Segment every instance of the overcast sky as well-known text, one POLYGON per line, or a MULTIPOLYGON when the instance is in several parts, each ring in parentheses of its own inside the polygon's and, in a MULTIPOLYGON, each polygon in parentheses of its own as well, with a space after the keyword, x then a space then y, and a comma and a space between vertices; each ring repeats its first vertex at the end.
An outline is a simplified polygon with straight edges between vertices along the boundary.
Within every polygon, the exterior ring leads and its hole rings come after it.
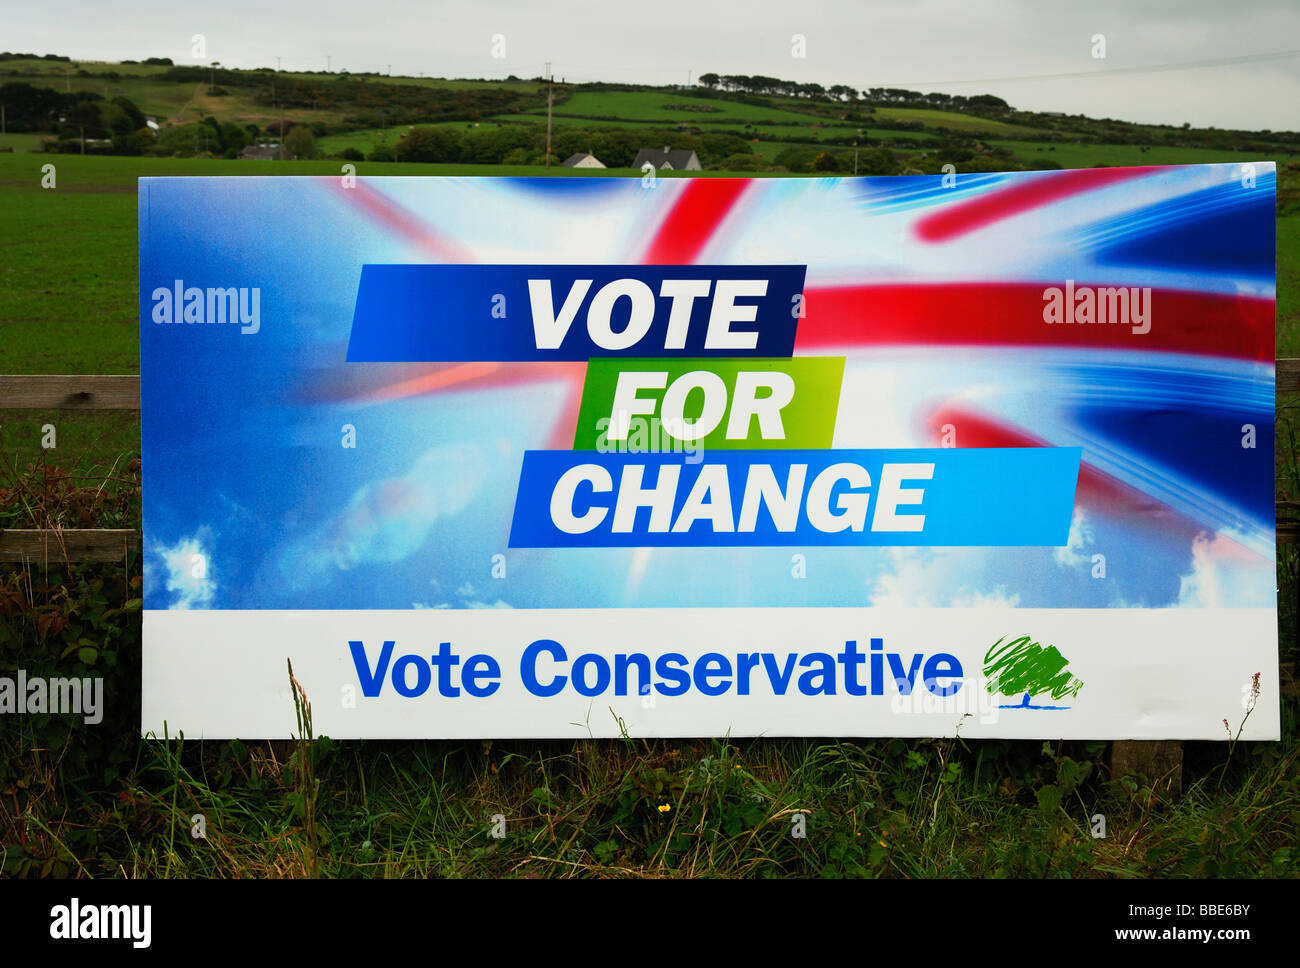
POLYGON ((945 0, 749 0, 734 3, 619 0, 453 0, 449 2, 208 0, 202 3, 138 0, 121 5, 95 0, 6 3, 0 48, 100 60, 170 56, 176 63, 219 62, 238 67, 274 67, 278 56, 285 70, 336 69, 457 77, 538 76, 551 60, 556 78, 656 84, 682 83, 704 72, 752 74, 857 87, 892 86, 959 94, 995 93, 1017 107, 1147 122, 1281 130, 1300 129, 1300 56, 1262 61, 1259 56, 1300 50, 1300 2, 1289 0, 945 0), (1154 71, 1147 68, 1221 60, 1235 63, 1154 71), (191 37, 204 35, 206 57, 192 55, 191 37), (494 34, 503 36, 505 58, 493 58, 494 34), (1097 34, 1104 35, 1105 58, 1093 57, 1097 34), (804 57, 795 57, 795 34, 805 37, 804 57))

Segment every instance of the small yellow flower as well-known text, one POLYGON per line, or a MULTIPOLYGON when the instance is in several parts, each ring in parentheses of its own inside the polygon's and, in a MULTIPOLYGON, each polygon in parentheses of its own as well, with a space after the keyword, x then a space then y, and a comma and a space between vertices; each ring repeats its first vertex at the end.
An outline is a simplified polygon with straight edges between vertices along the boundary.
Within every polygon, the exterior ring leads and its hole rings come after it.
POLYGON ((657 810, 661 813, 665 813, 671 811, 671 805, 667 803, 658 806, 657 810))

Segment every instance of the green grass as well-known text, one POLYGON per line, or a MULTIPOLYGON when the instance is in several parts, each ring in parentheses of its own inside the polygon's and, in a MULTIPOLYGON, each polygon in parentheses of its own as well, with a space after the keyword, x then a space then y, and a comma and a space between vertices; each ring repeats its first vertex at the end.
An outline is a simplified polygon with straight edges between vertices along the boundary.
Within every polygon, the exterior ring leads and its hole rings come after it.
MULTIPOLYGON (((717 121, 704 118, 678 119, 675 125, 663 121, 615 120, 562 116, 554 119, 553 128, 557 130, 564 126, 575 128, 615 127, 633 130, 640 128, 659 130, 676 127, 699 128, 702 133, 723 132, 760 138, 781 137, 796 138, 805 143, 811 143, 830 138, 854 138, 858 130, 862 131, 863 144, 887 141, 897 138, 932 140, 936 137, 928 132, 852 126, 811 121, 800 124, 756 124, 749 127, 739 121, 717 121)), ((545 124, 545 114, 505 114, 496 116, 491 120, 541 124, 545 124)))
POLYGON ((54 135, 47 133, 43 134, 37 133, 16 133, 10 132, 3 137, 0 148, 9 147, 16 153, 38 152, 42 150, 42 141, 52 139, 54 135))
MULTIPOLYGON (((74 75, 64 79, 61 70, 56 78, 51 74, 25 74, 13 77, 0 75, 0 81, 10 81, 49 85, 59 91, 88 91, 111 97, 122 95, 132 100, 143 113, 169 119, 174 118, 195 96, 200 85, 194 83, 180 84, 174 82, 158 80, 151 76, 124 76, 116 82, 100 78, 79 78, 74 75)), ((8 67, 8 64, 0 64, 0 68, 8 67)), ((114 64, 110 69, 118 70, 114 64)), ((197 120, 197 115, 189 120, 197 120)))
POLYGON ((830 120, 824 117, 795 109, 759 106, 721 99, 711 100, 654 91, 575 91, 562 101, 558 101, 552 111, 568 116, 616 118, 620 120, 694 123, 698 121, 737 121, 741 122, 767 120, 798 125, 814 121, 830 120), (686 109, 706 107, 715 109, 710 111, 686 109), (676 105, 676 110, 665 105, 676 105))
POLYGON ((1043 132, 1037 129, 955 112, 928 109, 876 107, 875 118, 919 122, 929 127, 943 127, 962 132, 999 136, 1009 138, 1030 138, 1043 132))
MULTIPOLYGON (((495 90, 507 90, 529 93, 545 90, 545 83, 528 80, 511 81, 499 80, 455 79, 432 77, 414 77, 398 75, 364 75, 368 82, 376 84, 426 87, 435 90, 468 90, 488 88, 495 90)), ((285 70, 275 76, 317 83, 327 82, 336 78, 349 78, 360 79, 363 75, 338 72, 323 73, 297 72, 285 70)))
POLYGON ((1300 214, 1278 218, 1276 239, 1277 253, 1277 307, 1276 311, 1277 345, 1277 357, 1282 358, 1300 358, 1300 214))
POLYGON ((67 72, 75 73, 79 68, 94 73, 113 71, 123 76, 142 77, 150 77, 164 72, 170 68, 165 66, 138 64, 124 64, 117 62, 86 60, 54 61, 37 58, 26 58, 0 61, 0 77, 11 71, 24 76, 40 76, 50 79, 62 80, 67 72))
MULTIPOLYGON (((316 139, 317 148, 324 153, 333 154, 340 152, 347 148, 359 149, 363 154, 369 154, 377 145, 384 144, 391 148, 405 135, 407 129, 405 125, 389 127, 385 129, 361 129, 338 135, 327 136, 316 139)), ((450 126, 460 128, 464 126, 462 122, 450 126)))
MULTIPOLYGON (((8 78, 0 74, 0 81, 20 81, 53 86, 57 90, 88 91, 111 97, 126 96, 145 114, 158 117, 160 122, 185 123, 199 120, 207 112, 221 120, 240 124, 255 123, 263 127, 280 116, 273 107, 255 102, 251 88, 230 88, 226 96, 212 96, 207 81, 181 83, 156 79, 150 76, 125 77, 116 82, 95 78, 69 78, 66 84, 61 80, 54 84, 50 78, 31 75, 8 78)), ((348 112, 338 110, 315 110, 295 108, 284 112, 287 117, 303 123, 321 122, 338 125, 348 112)))
POLYGON ((1042 159, 1056 162, 1064 168, 1088 168, 1100 165, 1113 166, 1173 165, 1270 160, 1285 162, 1291 155, 1271 159, 1253 154, 1209 149, 1154 145, 1145 150, 1139 145, 1054 143, 1019 140, 991 140, 989 144, 1009 149, 1026 162, 1042 159))
MULTIPOLYGON (((406 134, 409 126, 402 124, 382 128, 360 129, 336 135, 329 135, 316 139, 316 146, 322 153, 335 154, 349 147, 359 150, 366 154, 382 144, 392 149, 406 134)), ((462 133, 476 129, 481 130, 498 127, 495 119, 478 122, 452 121, 417 125, 421 127, 450 128, 462 133)), ((529 118, 528 123, 535 124, 537 119, 529 118)), ((554 130, 561 130, 558 124, 554 130)))

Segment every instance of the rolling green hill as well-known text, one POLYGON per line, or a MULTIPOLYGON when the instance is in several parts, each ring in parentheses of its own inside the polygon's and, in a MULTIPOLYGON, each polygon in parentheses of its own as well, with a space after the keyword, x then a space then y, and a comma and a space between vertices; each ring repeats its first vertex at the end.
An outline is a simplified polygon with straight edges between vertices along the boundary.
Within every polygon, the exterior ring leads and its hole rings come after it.
MULTIPOLYGON (((604 146, 613 164, 626 164, 636 147, 664 144, 697 149, 706 168, 754 171, 852 173, 854 147, 881 150, 864 170, 873 173, 939 172, 945 163, 967 171, 1273 159, 1282 165, 1298 156, 1300 136, 1293 132, 1226 132, 1017 111, 995 98, 954 99, 899 90, 791 96, 790 92, 758 95, 734 90, 594 84, 556 84, 552 123, 556 162, 575 146, 604 146), (706 143, 708 135, 732 135, 736 141, 706 143)), ((0 85, 29 85, 68 99, 79 96, 108 104, 123 99, 160 122, 163 137, 156 142, 117 135, 112 144, 90 142, 91 152, 234 156, 245 143, 279 138, 279 121, 311 131, 310 156, 363 155, 382 162, 394 157, 440 162, 471 160, 537 165, 545 159, 546 86, 540 78, 499 81, 228 69, 160 64, 82 62, 0 55, 0 85), (449 132, 434 152, 404 154, 397 146, 412 127, 436 126, 449 132), (194 126, 201 121, 213 128, 217 135, 194 126)), ((80 137, 106 139, 109 133, 57 121, 62 108, 36 118, 37 123, 11 123, 7 146, 21 152, 53 147, 80 153, 80 137)))

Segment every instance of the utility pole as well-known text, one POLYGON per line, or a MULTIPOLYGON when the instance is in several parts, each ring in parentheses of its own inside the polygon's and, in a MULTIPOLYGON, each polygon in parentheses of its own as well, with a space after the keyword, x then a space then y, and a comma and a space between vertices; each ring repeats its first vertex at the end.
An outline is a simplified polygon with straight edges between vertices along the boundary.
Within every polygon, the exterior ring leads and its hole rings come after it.
POLYGON ((281 56, 276 56, 277 64, 277 73, 281 71, 281 60, 282 60, 281 56))
POLYGON ((327 55, 327 74, 331 69, 331 55, 327 55))
POLYGON ((546 61, 546 71, 548 79, 548 98, 547 121, 546 156, 546 168, 549 169, 551 163, 552 117, 553 95, 553 76, 551 70, 551 63, 546 61))

